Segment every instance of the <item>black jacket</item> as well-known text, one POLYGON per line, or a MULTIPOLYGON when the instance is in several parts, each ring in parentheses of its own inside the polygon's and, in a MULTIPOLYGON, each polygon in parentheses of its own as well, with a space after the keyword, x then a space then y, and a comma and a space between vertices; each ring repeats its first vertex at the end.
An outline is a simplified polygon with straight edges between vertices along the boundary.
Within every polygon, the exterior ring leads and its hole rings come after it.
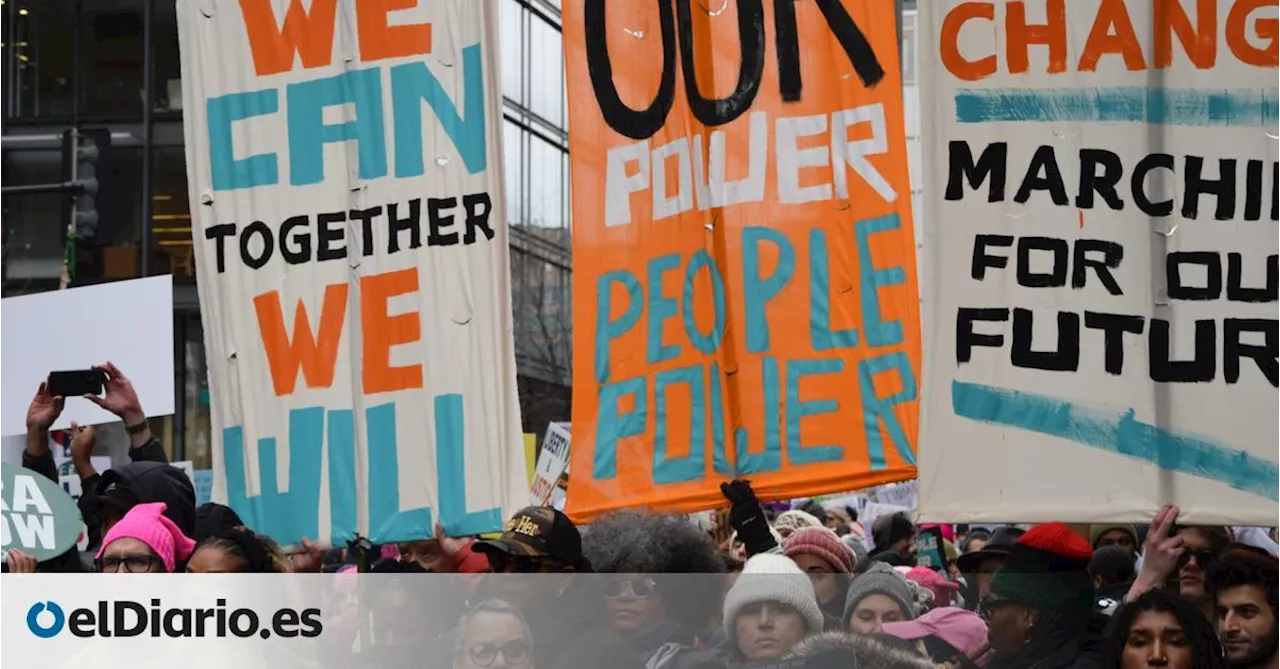
POLYGON ((166 503, 165 515, 189 537, 195 534, 196 512, 194 487, 184 472, 170 465, 159 441, 154 438, 141 447, 131 448, 129 452, 131 463, 81 480, 83 492, 79 504, 90 530, 90 548, 95 549, 100 543, 100 513, 104 498, 120 496, 133 504, 159 502, 166 503), (127 494, 116 493, 117 488, 126 488, 127 494))
POLYGON ((526 616, 534 641, 536 656, 534 666, 540 669, 643 669, 644 664, 640 656, 632 647, 613 627, 599 594, 580 578, 574 586, 552 605, 554 610, 526 616))
POLYGON ((1102 650, 1103 642, 1101 637, 1088 633, 1083 634, 1068 638, 1055 638, 1029 644, 1019 656, 1010 661, 1002 661, 995 657, 988 665, 988 669, 1102 669, 1102 650))
MULTIPOLYGON (((194 490, 190 481, 182 471, 169 466, 167 457, 160 442, 154 437, 144 445, 128 450, 132 463, 118 469, 108 470, 117 474, 120 481, 140 480, 135 491, 139 502, 164 501, 169 507, 165 514, 189 535, 194 531, 195 517, 194 490), (166 471, 158 475, 152 472, 163 466, 166 471)), ((78 504, 88 532, 89 546, 88 555, 92 555, 100 544, 102 536, 100 520, 98 516, 97 491, 104 478, 103 474, 95 474, 82 480, 82 494, 78 504)), ((74 548, 66 553, 41 563, 39 569, 43 572, 71 572, 92 571, 92 562, 84 559, 74 548)), ((33 456, 24 450, 22 456, 22 466, 57 482, 59 477, 53 454, 48 449, 41 456, 33 456)))

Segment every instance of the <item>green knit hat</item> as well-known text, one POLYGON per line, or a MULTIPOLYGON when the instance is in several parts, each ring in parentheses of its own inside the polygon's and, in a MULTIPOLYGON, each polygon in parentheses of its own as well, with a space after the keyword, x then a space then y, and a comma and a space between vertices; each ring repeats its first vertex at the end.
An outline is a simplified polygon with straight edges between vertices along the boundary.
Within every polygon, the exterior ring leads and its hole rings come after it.
POLYGON ((1010 552, 1004 564, 994 576, 990 586, 991 592, 1000 597, 1040 610, 1083 612, 1091 610, 1095 596, 1093 585, 1086 570, 1093 553, 1087 541, 1073 533, 1064 524, 1055 522, 1038 525, 1022 536, 1010 552))
POLYGON ((1096 548, 1100 537, 1105 534, 1115 530, 1119 530, 1127 533, 1130 537, 1135 548, 1140 545, 1136 529, 1133 525, 1118 524, 1112 525, 1090 525, 1090 543, 1092 547, 1096 548))

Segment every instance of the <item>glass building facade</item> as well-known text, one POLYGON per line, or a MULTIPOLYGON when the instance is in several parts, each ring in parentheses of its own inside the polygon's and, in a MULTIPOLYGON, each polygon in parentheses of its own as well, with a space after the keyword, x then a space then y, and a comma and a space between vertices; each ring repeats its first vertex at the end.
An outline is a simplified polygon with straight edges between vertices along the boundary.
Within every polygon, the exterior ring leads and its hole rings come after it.
MULTIPOLYGON (((112 145, 100 164, 97 226, 67 253, 65 195, 54 193, 5 194, 2 202, 3 296, 58 289, 65 259, 74 259, 73 286, 155 275, 173 275, 176 413, 153 421, 174 458, 192 460, 196 468, 211 466, 210 424, 202 322, 198 307, 182 126, 182 91, 175 3, 168 0, 2 0, 2 43, 4 120, 0 156, 5 188, 62 181, 61 133, 70 128, 108 128, 112 145)), ((548 421, 569 420, 571 345, 571 276, 568 138, 559 0, 499 0, 508 222, 510 227, 512 290, 520 394, 526 432, 543 432, 548 421)))
MULTIPOLYGON (((207 382, 202 325, 197 298, 182 128, 182 89, 175 8, 173 0, 1 0, 4 115, 0 157, 5 187, 53 183, 62 179, 61 133, 69 128, 105 128, 111 131, 111 148, 100 177, 99 221, 92 235, 76 241, 72 255, 65 250, 65 196, 48 193, 3 196, 3 295, 8 296, 57 289, 65 258, 74 257, 74 286, 153 275, 173 275, 176 414, 155 421, 174 459, 192 459, 197 468, 208 467, 211 452, 207 382)), ((559 0, 499 0, 506 180, 516 352, 525 432, 543 432, 548 421, 570 418, 571 320, 571 223, 568 127, 559 0)), ((903 11, 904 89, 914 202, 918 204, 919 127, 913 0, 899 0, 903 11)))

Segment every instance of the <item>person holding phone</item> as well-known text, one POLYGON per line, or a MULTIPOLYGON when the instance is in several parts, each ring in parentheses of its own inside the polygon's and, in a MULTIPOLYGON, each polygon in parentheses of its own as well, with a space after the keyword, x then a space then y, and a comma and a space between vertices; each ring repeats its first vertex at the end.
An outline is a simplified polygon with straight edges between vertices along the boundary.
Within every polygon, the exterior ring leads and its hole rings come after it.
MULTIPOLYGON (((130 464, 100 473, 93 468, 90 459, 96 436, 92 428, 81 428, 77 425, 73 430, 72 461, 82 482, 83 493, 79 505, 89 531, 89 551, 96 551, 103 535, 131 509, 140 503, 165 502, 164 514, 189 537, 195 530, 195 490, 184 472, 169 465, 163 447, 153 434, 132 383, 114 363, 107 362, 92 368, 102 379, 102 395, 86 394, 81 397, 120 417, 130 438, 130 464)), ((57 470, 49 444, 48 432, 61 414, 67 397, 57 393, 67 378, 64 374, 58 384, 50 384, 51 378, 40 385, 29 407, 27 418, 27 442, 22 465, 57 481, 57 470)), ((66 562, 41 567, 41 571, 84 571, 76 551, 69 551, 66 562)))

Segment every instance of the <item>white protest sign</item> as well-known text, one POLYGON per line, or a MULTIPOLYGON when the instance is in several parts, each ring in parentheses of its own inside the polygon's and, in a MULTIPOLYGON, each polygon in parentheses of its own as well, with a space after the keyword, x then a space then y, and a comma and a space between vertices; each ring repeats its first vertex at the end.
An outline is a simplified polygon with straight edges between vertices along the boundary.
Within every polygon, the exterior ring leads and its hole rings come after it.
MULTIPOLYGON (((172 277, 157 276, 0 299, 0 309, 10 326, 4 329, 4 344, 0 351, 3 400, 0 404, 0 429, 4 436, 26 434, 26 413, 32 399, 51 371, 83 370, 110 360, 131 380, 144 410, 151 416, 170 415, 174 410, 174 359, 172 277)), ((51 429, 66 429, 73 420, 84 426, 121 420, 84 398, 69 398, 51 429)))
POLYGON ((1256 1, 1043 0, 1023 4, 934 0, 919 4, 925 147, 925 250, 932 280, 925 309, 926 364, 919 467, 921 517, 932 522, 1134 522, 1149 519, 1164 502, 1178 504, 1185 522, 1275 524, 1280 472, 1277 468, 1277 301, 1278 189, 1276 4, 1256 1))
POLYGON ((875 550, 874 542, 871 531, 878 518, 900 512, 910 513, 911 509, 901 506, 868 501, 859 512, 859 521, 867 531, 865 535, 864 542, 869 550, 875 550))
POLYGON ((358 536, 384 543, 430 537, 437 521, 456 537, 495 531, 527 496, 512 338, 496 1, 440 0, 389 13, 390 5, 359 1, 313 3, 303 19, 290 0, 238 3, 231 0, 181 0, 177 3, 188 177, 209 373, 213 438, 213 500, 230 505, 248 525, 288 545, 308 536, 328 545, 358 536))
MULTIPOLYGON (((55 450, 54 458, 59 477, 75 476, 78 480, 78 476, 73 461, 70 456, 57 453, 62 450, 60 446, 54 446, 55 450)), ((91 456, 90 463, 95 472, 100 474, 111 468, 112 465, 110 456, 91 456)))
POLYGON ((569 424, 551 422, 548 427, 536 465, 534 479, 531 485, 530 505, 544 505, 548 503, 561 477, 565 472, 569 463, 571 437, 569 424))
POLYGON ((890 484, 874 488, 871 494, 876 502, 912 509, 917 507, 917 486, 916 481, 912 480, 897 484, 890 484))

